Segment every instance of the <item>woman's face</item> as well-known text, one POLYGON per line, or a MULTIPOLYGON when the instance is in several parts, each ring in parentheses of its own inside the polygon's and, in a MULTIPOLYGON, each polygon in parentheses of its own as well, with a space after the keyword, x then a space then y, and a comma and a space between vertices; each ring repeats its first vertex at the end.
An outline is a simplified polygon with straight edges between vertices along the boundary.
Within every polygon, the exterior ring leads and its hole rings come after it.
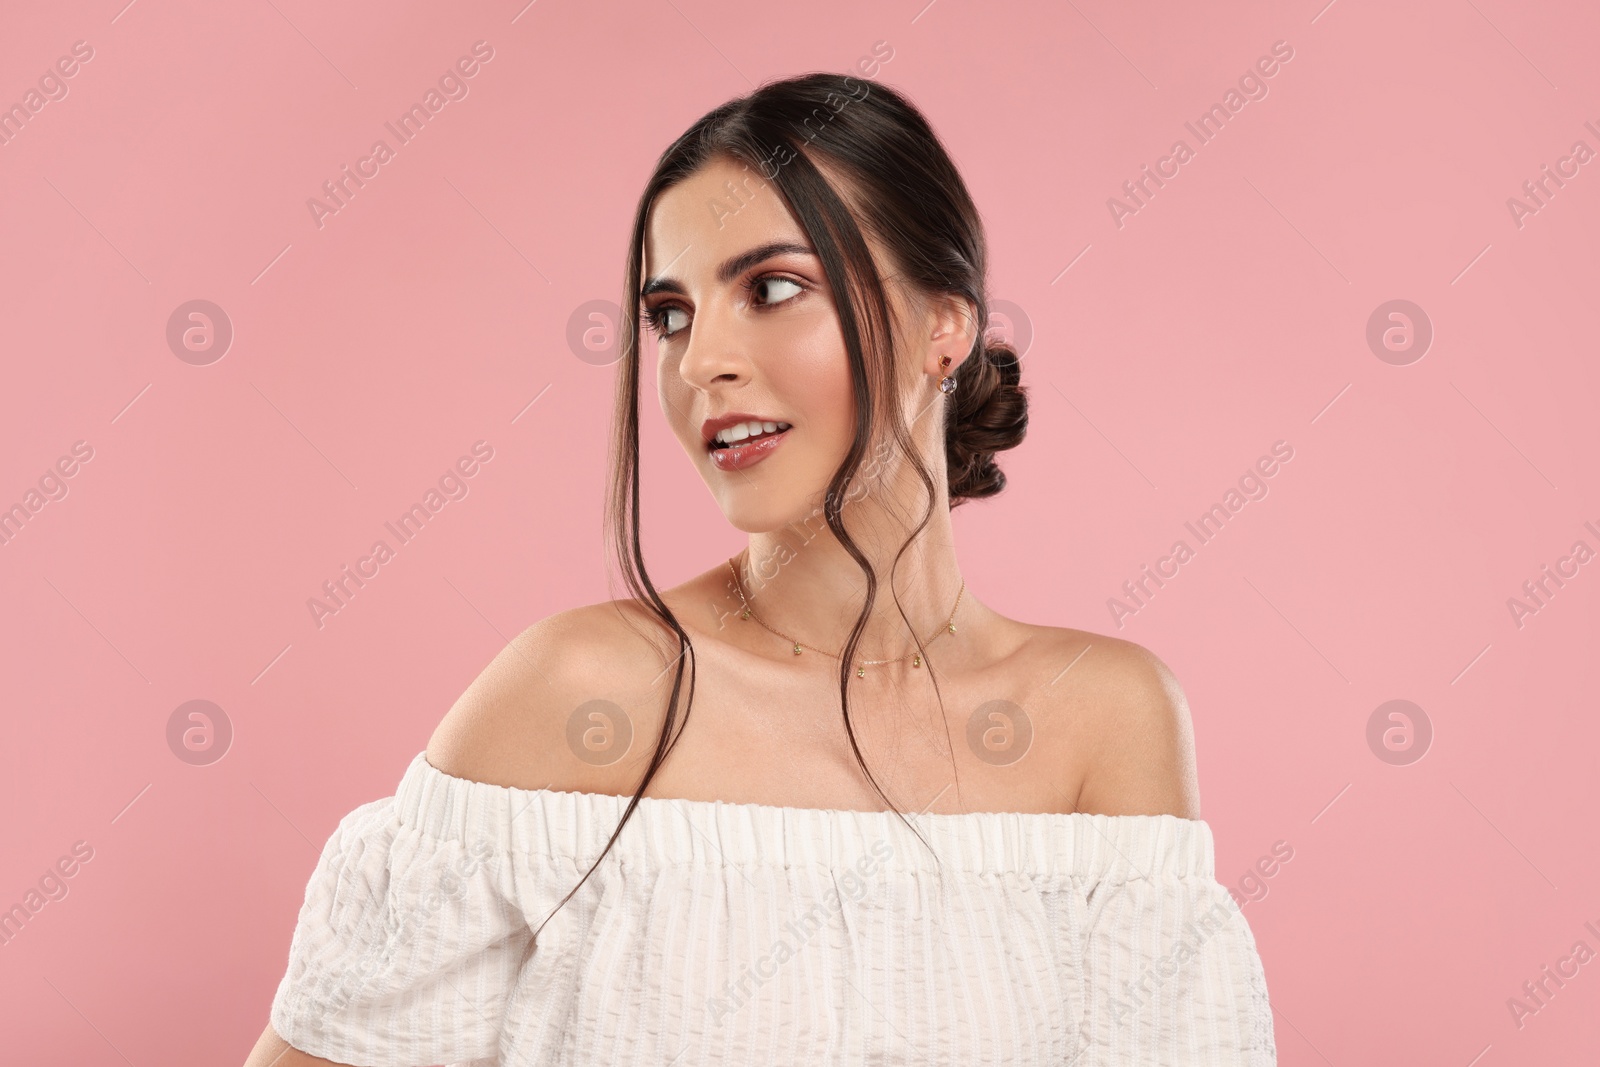
MULTIPOLYGON (((730 522, 744 532, 766 532, 805 518, 820 509, 828 481, 853 442, 856 414, 845 347, 834 296, 806 237, 774 189, 767 187, 756 169, 719 158, 657 197, 645 236, 642 312, 657 328, 658 397, 670 426, 730 522), (705 438, 722 418, 745 415, 763 423, 763 433, 723 449, 705 438)), ((742 419, 735 438, 750 429, 742 419)))

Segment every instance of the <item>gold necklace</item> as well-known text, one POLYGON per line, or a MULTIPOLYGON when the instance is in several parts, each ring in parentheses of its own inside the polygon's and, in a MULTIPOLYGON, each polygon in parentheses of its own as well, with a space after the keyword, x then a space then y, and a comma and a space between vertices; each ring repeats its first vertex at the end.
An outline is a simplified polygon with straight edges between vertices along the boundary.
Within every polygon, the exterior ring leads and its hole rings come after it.
MULTIPOLYGON (((839 660, 839 655, 803 643, 770 627, 754 613, 745 596, 739 574, 731 557, 727 562, 733 575, 736 590, 741 600, 742 610, 739 617, 744 620, 752 619, 767 630, 791 643, 795 655, 801 655, 804 648, 839 660)), ((857 661, 857 677, 865 677, 865 666, 892 663, 909 658, 913 668, 920 668, 922 664, 921 652, 915 652, 908 657, 898 657, 893 659, 857 661)), ((951 613, 944 626, 924 643, 930 644, 945 633, 957 633, 953 620, 964 592, 964 577, 951 613)))

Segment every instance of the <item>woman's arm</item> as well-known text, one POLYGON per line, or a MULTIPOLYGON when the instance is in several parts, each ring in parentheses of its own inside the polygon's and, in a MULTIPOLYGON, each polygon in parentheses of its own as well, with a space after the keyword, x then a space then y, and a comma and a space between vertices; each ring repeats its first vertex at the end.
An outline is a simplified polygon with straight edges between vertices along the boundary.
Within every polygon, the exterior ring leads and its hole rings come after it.
POLYGON ((244 1067, 325 1067, 351 1067, 304 1053, 292 1047, 279 1036, 269 1024, 250 1053, 244 1067))

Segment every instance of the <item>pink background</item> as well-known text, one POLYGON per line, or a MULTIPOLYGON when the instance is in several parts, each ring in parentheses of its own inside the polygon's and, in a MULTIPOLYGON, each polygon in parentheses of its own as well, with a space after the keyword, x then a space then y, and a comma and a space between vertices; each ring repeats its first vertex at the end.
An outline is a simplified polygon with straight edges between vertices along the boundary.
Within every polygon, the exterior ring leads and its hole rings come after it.
MULTIPOLYGON (((1600 564, 1589 562, 1520 627, 1506 602, 1580 540, 1600 550, 1593 320, 1600 161, 1592 161, 1519 227, 1506 203, 1581 140, 1600 150, 1600 15, 1589 3, 1260 3, 1178 12, 1175 5, 894 3, 364 4, 112 2, 9 6, 0 40, 0 105, 18 101, 80 39, 94 54, 0 151, 1 508, 20 502, 79 440, 94 454, 0 551, 5 719, 0 907, 10 907, 80 840, 94 855, 0 953, 5 1059, 34 1065, 240 1064, 265 1024, 307 876, 340 815, 392 789, 444 711, 512 634, 553 611, 609 598, 599 537, 612 367, 569 347, 568 320, 586 301, 617 300, 631 209, 656 154, 702 112, 767 80, 893 51, 874 79, 909 92, 948 144, 990 227, 993 294, 1031 323, 1032 425, 1025 445, 1002 460, 1013 487, 956 517, 967 581, 996 609, 1030 621, 1115 633, 1156 650, 1184 682, 1196 725, 1204 814, 1217 836, 1217 877, 1233 886, 1281 840, 1294 850, 1246 909, 1266 966, 1282 1064, 1555 1064, 1600 1054, 1600 962, 1590 962, 1519 1029, 1506 1002, 1600 926, 1594 702, 1600 564), (305 605, 480 439, 494 455, 412 543, 319 630, 305 605), (306 205, 479 39, 495 50, 455 100, 319 229, 306 205), (1254 500, 1119 629, 1106 605, 1279 440, 1294 450, 1254 500), (196 298, 219 304, 235 330, 223 359, 193 366, 167 345, 168 317, 196 298), (168 718, 196 698, 220 705, 234 730, 224 759, 192 766, 168 748, 168 718), (1435 333, 1423 358, 1395 366, 1367 345, 1368 317, 1396 298, 1419 304, 1435 333), (1434 731, 1423 759, 1392 765, 1368 744, 1368 719, 1389 699, 1414 701, 1434 731), (1184 130, 1281 39, 1294 54, 1209 145, 1184 130), (1182 136, 1196 155, 1119 228, 1106 202, 1182 136)), ((647 553, 658 585, 675 584, 741 545, 646 402, 647 553)))

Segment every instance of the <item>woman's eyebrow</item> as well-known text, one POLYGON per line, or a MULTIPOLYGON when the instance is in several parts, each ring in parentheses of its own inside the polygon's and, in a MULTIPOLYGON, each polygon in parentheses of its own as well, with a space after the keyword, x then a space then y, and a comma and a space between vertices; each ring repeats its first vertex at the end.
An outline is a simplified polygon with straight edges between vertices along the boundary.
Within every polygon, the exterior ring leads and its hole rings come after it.
MULTIPOLYGON (((771 257, 789 254, 816 255, 812 247, 790 241, 775 241, 761 245, 729 258, 717 270, 717 280, 725 284, 749 268, 771 257)), ((641 288, 640 300, 659 292, 668 292, 686 296, 686 290, 681 282, 671 277, 657 277, 648 280, 641 288)))

